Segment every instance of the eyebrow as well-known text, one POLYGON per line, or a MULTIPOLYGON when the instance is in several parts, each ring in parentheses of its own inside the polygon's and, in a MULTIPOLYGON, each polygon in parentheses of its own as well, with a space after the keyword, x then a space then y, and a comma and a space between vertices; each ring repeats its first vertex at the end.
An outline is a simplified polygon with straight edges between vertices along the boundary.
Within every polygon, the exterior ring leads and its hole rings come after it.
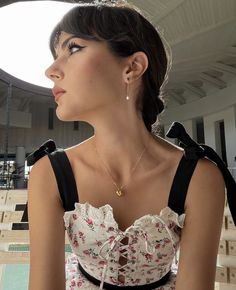
POLYGON ((64 50, 67 44, 71 39, 76 38, 78 38, 74 35, 73 35, 69 37, 62 43, 61 48, 64 50))
MULTIPOLYGON (((73 35, 69 37, 65 40, 64 41, 61 46, 62 50, 64 50, 67 44, 71 39, 76 38, 78 38, 74 35, 73 35)), ((55 57, 57 57, 57 54, 55 54, 55 57)))

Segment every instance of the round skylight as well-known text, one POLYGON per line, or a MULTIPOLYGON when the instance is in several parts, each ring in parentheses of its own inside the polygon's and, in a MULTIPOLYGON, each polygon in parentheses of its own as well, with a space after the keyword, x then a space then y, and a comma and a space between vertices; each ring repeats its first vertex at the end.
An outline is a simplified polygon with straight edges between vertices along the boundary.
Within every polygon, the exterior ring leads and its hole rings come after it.
POLYGON ((52 1, 32 1, 28 2, 22 2, 13 4, 0 8, 0 33, 1 37, 0 60, 0 68, 13 76, 30 83, 45 87, 51 88, 54 84, 48 79, 47 79, 44 73, 46 69, 53 61, 53 59, 49 47, 49 38, 51 31, 64 14, 76 4, 67 3, 52 1))

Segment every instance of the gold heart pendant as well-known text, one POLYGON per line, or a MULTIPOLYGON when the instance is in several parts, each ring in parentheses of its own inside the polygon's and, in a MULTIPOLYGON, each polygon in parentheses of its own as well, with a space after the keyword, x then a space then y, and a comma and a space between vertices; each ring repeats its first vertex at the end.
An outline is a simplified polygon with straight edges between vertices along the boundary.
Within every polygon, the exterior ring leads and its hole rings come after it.
POLYGON ((122 191, 121 190, 117 190, 116 193, 119 197, 123 195, 122 191))

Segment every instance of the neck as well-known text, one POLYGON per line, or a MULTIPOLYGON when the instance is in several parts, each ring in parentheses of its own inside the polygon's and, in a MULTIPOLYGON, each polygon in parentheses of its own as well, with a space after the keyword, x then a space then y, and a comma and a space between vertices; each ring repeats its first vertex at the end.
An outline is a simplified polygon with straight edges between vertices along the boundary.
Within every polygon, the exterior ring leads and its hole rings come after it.
POLYGON ((134 122, 128 123, 124 121, 123 124, 119 121, 119 126, 115 126, 112 122, 107 122, 100 126, 96 125, 94 136, 90 138, 91 140, 91 148, 95 155, 95 159, 98 164, 98 168, 103 172, 108 170, 111 174, 114 180, 119 184, 123 184, 126 182, 138 160, 139 160, 136 169, 132 172, 132 176, 139 171, 146 169, 147 164, 147 160, 150 160, 150 155, 148 155, 152 144, 155 142, 151 133, 146 128, 142 120, 138 119, 134 122), (141 160, 138 159, 142 153, 141 160))

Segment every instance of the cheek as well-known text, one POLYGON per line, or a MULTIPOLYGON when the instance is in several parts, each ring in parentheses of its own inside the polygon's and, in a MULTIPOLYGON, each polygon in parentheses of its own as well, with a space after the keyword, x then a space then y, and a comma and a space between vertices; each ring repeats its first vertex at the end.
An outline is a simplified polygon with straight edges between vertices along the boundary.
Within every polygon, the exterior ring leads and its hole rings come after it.
POLYGON ((116 95, 116 92, 119 96, 120 92, 122 76, 121 70, 114 61, 115 60, 107 59, 98 59, 94 60, 92 67, 86 69, 86 73, 89 77, 89 81, 88 79, 89 84, 95 93, 100 94, 102 98, 102 96, 106 96, 116 95))
POLYGON ((82 70, 82 74, 84 74, 85 78, 87 78, 88 82, 94 83, 95 80, 103 82, 101 81, 107 80, 108 82, 113 80, 116 79, 121 72, 120 69, 114 59, 109 55, 98 53, 94 55, 85 60, 84 61, 81 65, 82 70))
POLYGON ((75 110, 76 106, 81 105, 84 109, 88 109, 91 105, 95 106, 104 101, 106 102, 108 97, 110 99, 111 96, 120 96, 122 93, 122 76, 121 69, 115 61, 111 57, 107 57, 100 54, 95 55, 86 57, 73 61, 74 63, 71 62, 67 69, 68 75, 68 80, 66 81, 70 95, 67 105, 71 107, 71 109, 75 110), (73 108, 73 104, 75 107, 73 108))
POLYGON ((68 89, 73 91, 73 94, 77 92, 84 92, 93 89, 93 87, 101 82, 101 80, 105 78, 104 72, 104 68, 100 61, 95 58, 91 58, 89 59, 85 59, 77 63, 77 65, 72 64, 71 67, 68 67, 68 89))

